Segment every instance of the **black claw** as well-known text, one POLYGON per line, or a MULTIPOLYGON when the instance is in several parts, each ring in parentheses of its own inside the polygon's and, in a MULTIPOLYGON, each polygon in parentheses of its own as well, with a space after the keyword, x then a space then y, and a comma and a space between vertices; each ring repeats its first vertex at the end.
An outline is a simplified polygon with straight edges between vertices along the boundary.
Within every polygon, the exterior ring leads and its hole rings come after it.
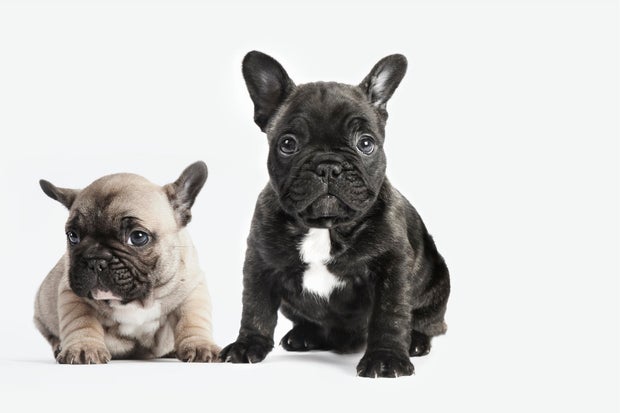
POLYGON ((285 350, 303 352, 313 350, 321 350, 328 349, 324 338, 318 326, 310 324, 298 324, 285 335, 280 342, 280 344, 285 350))
POLYGON ((426 355, 430 352, 431 348, 431 338, 424 334, 414 330, 412 332, 411 343, 410 347, 409 352, 410 357, 418 357, 426 355))
POLYGON ((393 378, 403 376, 408 376, 414 374, 414 368, 406 354, 401 354, 388 350, 376 350, 364 355, 357 368, 357 372, 358 376, 375 378, 380 377, 389 377, 393 378))
POLYGON ((273 347, 273 344, 260 342, 259 340, 253 340, 251 341, 237 341, 225 347, 220 353, 218 357, 220 361, 236 363, 256 363, 262 361, 273 347))

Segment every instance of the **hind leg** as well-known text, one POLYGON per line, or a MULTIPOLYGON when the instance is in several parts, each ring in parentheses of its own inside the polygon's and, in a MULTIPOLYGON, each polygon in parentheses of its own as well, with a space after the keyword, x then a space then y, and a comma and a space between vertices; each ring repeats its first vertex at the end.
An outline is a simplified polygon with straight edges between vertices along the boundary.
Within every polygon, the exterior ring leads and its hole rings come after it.
POLYGON ((412 330, 411 342, 409 352, 410 357, 418 357, 426 355, 430 352, 431 348, 431 338, 425 334, 417 331, 416 330, 412 330))
POLYGON ((295 325, 282 339, 280 343, 285 350, 290 351, 331 350, 340 353, 349 353, 361 350, 366 342, 365 329, 361 328, 356 330, 341 328, 325 328, 310 322, 300 322, 295 325))
POLYGON ((280 343, 283 348, 288 351, 299 351, 322 350, 326 350, 330 349, 326 341, 326 338, 322 328, 314 323, 306 322, 299 322, 294 324, 294 326, 282 339, 280 343))
POLYGON ((447 327, 443 319, 443 311, 428 318, 428 313, 424 314, 427 317, 422 317, 423 313, 414 311, 414 318, 413 327, 411 333, 411 341, 409 349, 409 353, 410 357, 417 357, 427 355, 431 349, 431 341, 434 336, 445 334, 447 327))
POLYGON ((431 349, 431 343, 432 337, 445 334, 447 327, 444 319, 448 300, 450 292, 450 283, 448 270, 442 258, 438 254, 434 266, 432 283, 426 286, 428 292, 418 297, 415 300, 418 305, 414 308, 412 315, 412 322, 411 341, 409 351, 409 356, 414 357, 423 356, 429 353, 431 349))
POLYGON ((326 332, 324 328, 317 324, 307 319, 306 317, 291 306, 283 303, 280 309, 283 315, 293 322, 293 328, 282 337, 280 344, 286 351, 298 351, 327 350, 331 349, 326 340, 326 332))
POLYGON ((293 322, 294 326, 282 339, 280 343, 285 350, 290 351, 330 350, 339 353, 349 353, 361 350, 366 343, 367 333, 367 328, 365 325, 353 322, 350 320, 344 320, 334 325, 322 325, 314 321, 310 320, 290 305, 283 304, 280 309, 283 315, 284 315, 293 322))
POLYGON ((431 343, 432 337, 444 334, 447 329, 444 319, 446 305, 445 300, 439 305, 435 304, 414 310, 412 318, 413 324, 411 334, 411 341, 409 349, 409 353, 410 357, 417 357, 427 355, 431 349, 431 343))

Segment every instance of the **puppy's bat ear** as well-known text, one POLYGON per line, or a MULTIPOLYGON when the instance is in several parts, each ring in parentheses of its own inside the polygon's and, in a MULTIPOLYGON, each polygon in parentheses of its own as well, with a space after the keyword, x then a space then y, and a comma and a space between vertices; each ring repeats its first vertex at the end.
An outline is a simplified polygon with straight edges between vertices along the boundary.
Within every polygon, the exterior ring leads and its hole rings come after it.
POLYGON ((191 209, 198 194, 206 181, 208 174, 207 166, 203 161, 199 161, 192 164, 186 168, 175 182, 168 184, 163 187, 176 214, 179 225, 184 226, 190 222, 191 218, 191 209))
POLYGON ((244 57, 242 65, 242 72, 251 98, 254 104, 254 121, 264 133, 270 120, 276 111, 293 89, 295 85, 281 65, 273 58, 261 52, 255 51, 251 51, 244 57))
POLYGON ((39 183, 44 193, 51 198, 59 202, 64 205, 68 209, 70 209, 72 205, 80 191, 75 189, 61 188, 57 187, 48 181, 44 180, 40 180, 39 183))
POLYGON ((407 60, 404 55, 394 54, 383 58, 376 64, 368 75, 364 79, 359 86, 366 94, 373 105, 381 110, 385 110, 386 104, 400 83, 406 72, 407 68, 407 60))

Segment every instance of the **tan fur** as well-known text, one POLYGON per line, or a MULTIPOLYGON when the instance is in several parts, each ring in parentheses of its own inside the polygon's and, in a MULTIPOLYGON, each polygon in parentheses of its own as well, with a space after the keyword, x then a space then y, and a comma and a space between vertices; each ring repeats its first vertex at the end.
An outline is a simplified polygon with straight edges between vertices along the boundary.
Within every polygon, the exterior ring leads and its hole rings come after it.
POLYGON ((98 301, 77 296, 70 288, 68 274, 69 259, 66 253, 44 280, 37 294, 35 305, 35 324, 52 346, 59 363, 104 363, 113 358, 152 358, 168 356, 174 351, 178 358, 188 361, 215 361, 219 348, 212 340, 211 304, 204 275, 199 267, 196 251, 186 229, 180 225, 166 194, 170 186, 160 187, 137 175, 117 174, 101 178, 78 193, 70 209, 70 213, 93 214, 101 213, 101 205, 95 205, 101 194, 116 193, 106 210, 110 214, 119 214, 135 216, 148 225, 150 230, 157 234, 157 267, 148 277, 153 280, 153 287, 147 299, 127 303, 98 301))

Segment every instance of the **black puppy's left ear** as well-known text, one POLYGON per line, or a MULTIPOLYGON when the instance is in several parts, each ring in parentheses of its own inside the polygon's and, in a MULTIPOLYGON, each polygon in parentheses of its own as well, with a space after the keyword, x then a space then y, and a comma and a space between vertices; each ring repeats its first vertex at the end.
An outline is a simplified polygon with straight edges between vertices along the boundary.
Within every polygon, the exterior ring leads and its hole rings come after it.
POLYGON ((372 104, 380 109, 385 110, 386 104, 400 83, 406 72, 407 68, 407 61, 406 57, 400 54, 393 54, 382 59, 376 64, 368 75, 364 79, 359 86, 366 93, 372 104))
POLYGON ((175 182, 168 184, 163 187, 176 214, 180 226, 185 226, 191 221, 191 209, 198 194, 206 181, 208 174, 207 166, 203 161, 199 161, 192 164, 186 168, 175 182))

